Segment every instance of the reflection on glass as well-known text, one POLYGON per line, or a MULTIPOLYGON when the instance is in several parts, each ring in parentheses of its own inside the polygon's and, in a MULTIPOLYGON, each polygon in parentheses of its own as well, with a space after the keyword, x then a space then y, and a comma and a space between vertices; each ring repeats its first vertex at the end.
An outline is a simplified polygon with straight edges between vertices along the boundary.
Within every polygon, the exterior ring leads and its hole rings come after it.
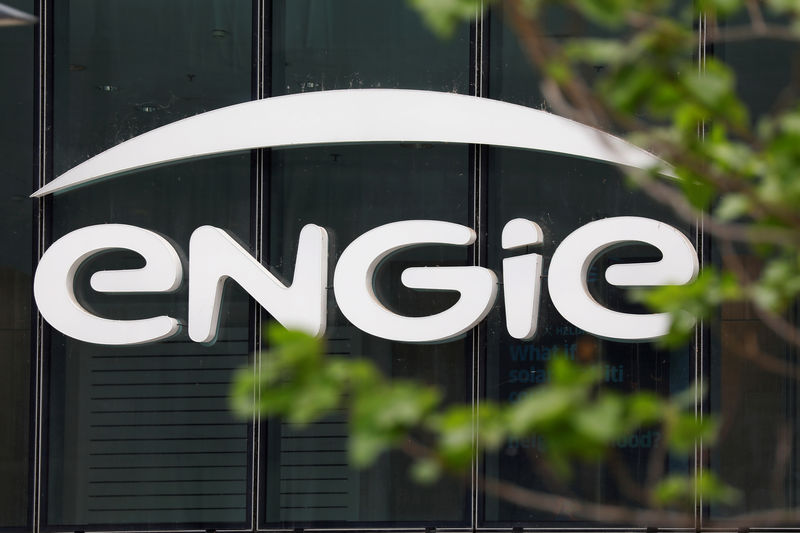
MULTIPOLYGON (((304 224, 313 223, 326 228, 331 236, 330 281, 335 263, 344 248, 361 234, 380 225, 400 220, 431 219, 469 225, 468 208, 467 147, 362 145, 273 151, 270 217, 270 262, 285 279, 291 279, 298 235, 304 224)), ((346 420, 337 416, 302 430, 275 421, 268 424, 265 516, 269 525, 292 526, 316 523, 408 523, 465 524, 467 509, 467 488, 457 481, 444 480, 432 487, 420 487, 408 478, 409 459, 397 453, 385 457, 363 473, 349 469, 346 464, 346 420)), ((471 344, 467 337, 440 344, 414 345, 392 342, 365 334, 341 315, 329 290, 328 321, 328 352, 368 357, 374 360, 389 377, 411 377, 440 386, 451 401, 467 402, 471 344)), ((387 258, 376 273, 374 282, 378 296, 387 307, 401 315, 420 316, 441 312, 456 301, 452 293, 412 291, 399 283, 401 271, 410 266, 468 265, 470 256, 468 248, 431 245, 398 253, 387 258)))
MULTIPOLYGON (((691 383, 691 350, 674 353, 660 350, 650 343, 625 343, 606 341, 586 333, 564 320, 554 308, 547 293, 546 279, 549 260, 559 243, 572 232, 590 221, 615 216, 643 216, 672 224, 688 234, 688 228, 676 222, 667 210, 626 187, 619 171, 612 166, 559 156, 511 150, 489 149, 488 218, 488 267, 500 271, 502 258, 533 252, 543 254, 544 264, 537 335, 530 341, 518 341, 506 332, 504 311, 497 305, 487 320, 486 395, 492 400, 516 402, 538 385, 548 382, 547 366, 552 357, 563 356, 580 363, 599 364, 603 371, 603 386, 625 392, 651 390, 666 396, 684 389, 691 383), (499 238, 505 222, 519 217, 536 222, 543 229, 544 243, 517 251, 502 251, 499 238)), ((547 443, 535 435, 524 439, 510 439, 499 452, 485 457, 484 475, 530 488, 600 503, 638 505, 619 482, 618 473, 626 471, 635 482, 644 485, 651 451, 662 437, 657 429, 643 428, 614 445, 613 455, 618 460, 576 465, 573 478, 567 482, 558 479, 542 457, 547 443)), ((631 313, 648 312, 628 301, 624 290, 612 287, 605 282, 604 273, 609 264, 628 262, 648 262, 660 259, 660 253, 652 247, 637 245, 615 248, 597 258, 587 274, 589 290, 597 301, 614 310, 631 313)), ((487 493, 481 520, 487 525, 522 523, 532 526, 574 527, 581 520, 556 507, 549 512, 528 509, 505 502, 487 493)), ((671 471, 687 472, 687 458, 675 458, 664 465, 671 471)))
MULTIPOLYGON (((106 524, 149 524, 167 528, 199 523, 242 527, 249 519, 249 426, 229 415, 227 397, 232 370, 247 363, 252 348, 248 298, 241 290, 231 288, 225 296, 218 342, 208 348, 189 341, 185 331, 167 342, 118 348, 86 344, 53 332, 50 338, 46 517, 47 524, 78 528, 106 524)), ((190 0, 167 2, 134 0, 115 2, 77 0, 56 3, 54 164, 57 174, 113 145, 158 126, 196 113, 251 99, 251 5, 250 1, 190 0)), ((52 238, 91 224, 127 223, 155 231, 170 239, 186 261, 190 233, 205 223, 226 229, 246 243, 250 243, 250 154, 237 154, 152 169, 57 196, 52 201, 52 238)), ((87 280, 97 270, 141 267, 142 258, 114 250, 87 261, 78 273, 75 288, 80 301, 99 316, 123 320, 166 314, 187 323, 187 282, 175 294, 108 295, 91 291, 87 280)))
MULTIPOLYGON (((0 234, 0 293, 3 297, 0 319, 0 527, 23 527, 29 524, 30 426, 30 376, 32 347, 31 342, 31 304, 30 299, 32 244, 33 233, 31 227, 33 202, 28 198, 34 182, 33 169, 33 62, 34 32, 32 26, 0 28, 0 70, 7 74, 0 83, 0 182, 2 189, 0 196, 0 221, 4 229, 0 234)), ((33 1, 25 0, 5 3, 26 12, 33 12, 33 1)))

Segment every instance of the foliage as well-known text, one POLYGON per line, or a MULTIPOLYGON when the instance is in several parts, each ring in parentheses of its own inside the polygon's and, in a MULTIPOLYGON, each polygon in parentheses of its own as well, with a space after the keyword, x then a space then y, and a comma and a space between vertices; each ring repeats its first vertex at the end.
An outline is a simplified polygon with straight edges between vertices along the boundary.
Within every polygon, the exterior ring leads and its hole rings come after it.
MULTIPOLYGON (((629 171, 630 178, 647 193, 671 206, 691 224, 703 218, 705 230, 726 247, 722 268, 710 265, 695 283, 680 287, 667 287, 639 297, 655 308, 673 314, 673 329, 665 341, 672 346, 686 340, 693 331, 693 318, 708 318, 723 302, 747 302, 769 316, 768 323, 780 323, 783 338, 791 331, 781 316, 800 293, 800 181, 796 176, 800 160, 800 106, 797 99, 786 101, 767 115, 754 117, 736 91, 736 73, 719 58, 702 55, 702 69, 698 69, 698 18, 702 16, 708 25, 704 37, 709 44, 769 38, 800 42, 800 2, 780 0, 703 0, 696 2, 621 0, 474 0, 471 7, 476 11, 488 6, 496 6, 515 30, 533 66, 546 75, 541 90, 556 112, 603 129, 625 133, 631 141, 661 156, 670 166, 647 173, 629 171), (592 35, 551 38, 542 23, 552 11, 584 20, 592 35), (735 257, 751 253, 761 265, 759 269, 745 268, 735 257)), ((444 37, 452 33, 457 24, 474 17, 465 2, 442 2, 434 0, 414 0, 413 4, 433 31, 444 37)))
MULTIPOLYGON (((800 336, 786 312, 800 293, 800 104, 790 91, 767 114, 755 115, 738 94, 734 69, 699 47, 700 32, 708 45, 768 38, 794 42, 800 40, 800 3, 795 0, 700 0, 693 2, 669 2, 665 0, 408 0, 434 32, 445 37, 490 6, 505 18, 534 68, 542 74, 541 91, 551 111, 620 135, 661 157, 666 165, 646 172, 626 169, 629 179, 645 193, 667 205, 690 224, 701 224, 704 233, 713 237, 721 253, 721 262, 707 266, 694 283, 634 293, 636 298, 672 317, 672 329, 663 342, 674 347, 694 334, 697 319, 713 319, 723 304, 747 305, 779 340, 800 349, 800 336), (553 37, 544 28, 552 14, 580 19, 589 30, 582 35, 553 37)), ((388 381, 369 360, 323 357, 319 341, 274 327, 269 332, 272 349, 264 356, 260 372, 243 371, 238 378, 235 407, 242 414, 278 415, 301 425, 320 418, 332 409, 345 406, 350 416, 350 456, 355 465, 368 465, 386 449, 399 448, 416 458, 413 473, 420 481, 432 481, 444 472, 459 472, 468 467, 475 450, 493 452, 507 439, 535 434, 549 444, 544 451, 555 474, 568 480, 574 461, 610 460, 614 441, 642 427, 660 427, 664 451, 652 451, 653 465, 639 504, 657 508, 690 503, 698 490, 704 501, 732 501, 737 494, 709 472, 701 471, 696 485, 690 476, 664 476, 657 463, 669 452, 686 453, 701 439, 706 445, 714 440, 718 423, 691 410, 699 393, 694 389, 669 400, 649 393, 621 394, 599 386, 598 368, 579 366, 563 357, 554 359, 548 370, 550 379, 516 403, 504 405, 482 400, 479 406, 447 405, 435 387, 409 381, 388 381)), ((742 356, 767 371, 800 378, 800 368, 776 360, 757 343, 745 343, 728 356, 742 356)), ((504 489, 487 481, 485 488, 504 489)), ((519 504, 517 491, 510 498, 519 504)))
MULTIPOLYGON (((581 366, 562 355, 553 358, 547 369, 549 379, 516 403, 502 404, 484 400, 478 406, 446 405, 438 388, 413 381, 387 379, 370 359, 324 355, 324 341, 273 323, 266 333, 271 349, 262 355, 260 370, 242 369, 236 377, 232 400, 233 410, 243 416, 276 416, 300 426, 317 421, 338 410, 344 410, 349 416, 349 459, 354 466, 367 467, 389 449, 404 449, 416 459, 411 472, 419 482, 433 482, 444 472, 458 474, 469 468, 475 451, 497 451, 509 438, 536 436, 546 443, 543 454, 558 476, 568 480, 575 460, 594 461, 605 459, 616 441, 641 428, 658 428, 664 450, 685 454, 699 438, 713 441, 716 431, 714 421, 698 419, 693 412, 694 388, 667 400, 650 392, 624 394, 600 387, 603 375, 599 366, 581 366)), ((641 489, 652 505, 660 506, 683 502, 695 489, 689 476, 674 476, 641 489)), ((734 495, 710 473, 705 474, 709 484, 706 499, 730 500, 734 495)))
MULTIPOLYGON (((800 3, 795 0, 698 0, 690 3, 655 0, 475 0, 476 10, 492 6, 515 32, 533 67, 543 75, 540 91, 553 111, 590 125, 627 136, 630 141, 662 157, 666 166, 645 172, 626 170, 630 180, 646 193, 670 207, 690 224, 702 225, 704 234, 713 238, 720 257, 691 284, 634 292, 635 297, 653 309, 671 314, 671 332, 661 341, 670 347, 686 342, 695 332, 696 320, 714 320, 722 306, 739 306, 760 319, 762 327, 791 349, 800 349, 800 335, 789 314, 800 293, 800 102, 795 87, 786 87, 767 113, 754 114, 737 93, 736 72, 720 57, 705 53, 715 45, 772 39, 800 45, 800 3), (553 13, 582 21, 588 30, 581 35, 552 37, 544 28, 553 13)), ((742 335, 723 357, 740 357, 761 370, 794 380, 800 379, 800 366, 766 349, 755 334, 742 335)), ((441 2, 416 0, 414 4, 433 31, 445 36, 467 17, 456 15, 469 12, 465 5, 444 14, 441 2)), ((667 476, 650 495, 650 504, 691 499, 683 478, 667 476)), ((698 490, 725 501, 735 494, 705 471, 698 476, 698 490)), ((688 447, 701 431, 695 423, 688 427, 683 444, 688 447)), ((671 443, 674 447, 683 430, 680 423, 671 426, 671 443)), ((713 423, 704 431, 713 436, 713 423)))

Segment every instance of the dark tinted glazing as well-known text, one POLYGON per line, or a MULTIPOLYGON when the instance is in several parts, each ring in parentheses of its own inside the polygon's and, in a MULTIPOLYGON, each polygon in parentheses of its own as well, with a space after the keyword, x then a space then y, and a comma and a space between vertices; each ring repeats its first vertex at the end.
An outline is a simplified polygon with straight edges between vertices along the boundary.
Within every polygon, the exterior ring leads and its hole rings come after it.
MULTIPOLYGON (((485 382, 487 396, 493 400, 515 402, 539 385, 549 382, 547 365, 555 357, 566 357, 578 363, 600 365, 603 371, 603 386, 626 393, 649 389, 665 396, 687 389, 692 381, 691 349, 673 353, 657 349, 654 344, 642 342, 625 343, 602 340, 577 328, 563 318, 554 307, 547 291, 547 270, 554 251, 569 234, 591 221, 618 216, 641 216, 673 224, 690 237, 690 228, 676 222, 668 210, 627 187, 618 169, 611 166, 562 156, 498 149, 489 149, 488 267, 502 272, 502 258, 537 252, 543 256, 543 273, 537 334, 530 342, 514 339, 507 332, 502 297, 487 320, 487 344, 485 382), (500 246, 501 229, 508 221, 520 217, 536 222, 544 233, 544 244, 505 252, 500 246)), ((646 487, 649 456, 662 437, 657 429, 646 427, 615 443, 612 460, 576 464, 573 478, 566 483, 553 475, 543 456, 548 443, 535 435, 520 440, 510 439, 498 453, 486 456, 484 470, 487 476, 541 491, 563 494, 598 503, 637 505, 635 498, 620 481, 620 474, 627 474, 633 482, 646 487)), ((616 311, 641 314, 648 310, 630 302, 625 290, 611 286, 605 280, 605 268, 614 263, 657 261, 662 255, 656 250, 643 244, 613 248, 597 258, 587 274, 587 283, 591 293, 598 302, 616 311)), ((543 527, 576 525, 578 520, 565 511, 529 509, 514 505, 487 494, 483 498, 485 505, 482 516, 486 524, 522 523, 543 527)), ((687 472, 687 457, 669 457, 663 466, 668 470, 687 472)))
POLYGON ((273 2, 272 21, 272 95, 320 90, 374 88, 426 89, 447 92, 467 93, 469 81, 468 26, 462 25, 448 41, 438 39, 422 22, 418 14, 411 9, 406 2, 397 0, 374 1, 356 0, 283 0, 273 2))
MULTIPOLYGON (((734 505, 712 505, 709 510, 712 519, 727 515, 798 506, 800 502, 800 430, 798 423, 800 412, 800 383, 795 369, 800 362, 797 345, 787 341, 767 326, 757 310, 746 304, 724 304, 711 331, 709 377, 711 388, 711 410, 721 421, 719 444, 710 452, 710 466, 727 483, 739 490, 741 497, 734 505)), ((797 100, 800 84, 797 67, 800 63, 800 50, 795 43, 780 40, 761 39, 752 41, 717 44, 712 51, 735 70, 737 77, 737 90, 751 111, 754 124, 776 112, 786 111, 789 103, 797 100)), ((719 241, 710 239, 711 257, 716 264, 741 269, 754 279, 763 274, 764 259, 752 251, 746 252, 739 248, 733 253, 719 241)), ((786 310, 785 317, 792 324, 798 324, 798 309, 796 303, 786 310)), ((744 15, 741 20, 729 21, 733 26, 748 22, 744 15)), ((781 19, 768 22, 782 23, 781 19)))
MULTIPOLYGON (((604 373, 603 386, 625 392, 652 390, 666 396, 689 387, 693 377, 691 348, 675 353, 657 349, 653 343, 625 343, 602 340, 570 324, 555 310, 547 290, 547 271, 552 254, 563 239, 578 228, 594 220, 618 216, 642 216, 670 223, 691 237, 691 228, 677 221, 673 213, 626 185, 623 174, 613 166, 555 155, 489 148, 487 170, 487 266, 500 272, 503 258, 534 252, 543 255, 543 274, 537 335, 528 342, 512 338, 506 329, 502 295, 487 321, 485 393, 492 400, 516 402, 539 384, 548 383, 547 366, 552 357, 564 356, 580 363, 600 364, 604 373), (520 217, 536 222, 544 232, 544 244, 506 252, 499 247, 502 229, 509 220, 520 217)), ((661 438, 654 428, 642 428, 633 435, 616 443, 614 449, 615 461, 576 464, 574 477, 566 483, 555 478, 543 458, 547 443, 535 435, 521 440, 509 440, 498 453, 486 456, 483 470, 486 476, 541 491, 562 494, 592 502, 637 505, 635 495, 627 494, 618 474, 628 474, 634 483, 645 485, 650 454, 661 438)), ((531 64, 515 36, 496 11, 490 17, 489 97, 553 111, 540 90, 541 76, 531 64)), ((631 303, 625 290, 609 286, 604 277, 605 268, 614 263, 656 261, 662 255, 653 248, 641 245, 618 248, 599 256, 588 273, 589 290, 598 301, 614 310, 632 313, 648 312, 643 307, 631 303)), ((560 509, 536 510, 514 505, 489 494, 482 496, 481 522, 487 525, 517 525, 545 527, 578 527, 581 521, 560 509)), ((596 35, 599 30, 564 12, 549 10, 545 25, 548 35, 556 41, 563 35, 596 35)), ((663 465, 668 471, 687 472, 687 457, 671 457, 663 465)))
MULTIPOLYGON (((227 397, 232 370, 247 363, 253 344, 247 296, 233 286, 225 295, 219 337, 213 346, 205 347, 190 341, 185 332, 165 342, 120 348, 87 344, 53 332, 50 338, 46 523, 81 528, 106 524, 174 528, 190 524, 243 526, 249 519, 249 426, 229 414, 227 397)), ((56 175, 119 142, 187 116, 251 99, 252 4, 248 1, 189 0, 168 2, 135 0, 116 2, 78 0, 56 3, 55 38, 54 164, 56 175)), ((151 169, 60 195, 52 200, 52 230, 54 239, 80 227, 108 223, 130 224, 160 233, 173 242, 186 263, 190 233, 204 223, 226 229, 246 243, 250 243, 251 167, 247 152, 151 169)), ((130 319, 166 314, 187 323, 187 282, 172 295, 111 295, 92 292, 87 281, 95 270, 141 267, 141 257, 115 250, 84 262, 74 286, 80 301, 100 317, 130 319)))
MULTIPOLYGON (((329 281, 333 279, 334 263, 346 246, 361 234, 380 225, 401 220, 434 219, 469 225, 467 202, 467 147, 401 146, 343 146, 272 152, 270 231, 270 261, 285 279, 291 279, 298 235, 304 224, 313 223, 326 228, 331 238, 329 281)), ((373 468, 360 472, 347 468, 347 427, 345 418, 335 417, 301 431, 276 421, 268 424, 265 517, 270 524, 325 523, 396 523, 401 522, 464 523, 467 508, 466 489, 459 481, 445 480, 432 487, 417 487, 408 476, 409 459, 396 453, 383 458, 373 468)), ((413 345, 387 341, 362 332, 339 312, 329 289, 328 322, 328 351, 341 355, 348 354, 373 358, 388 376, 414 378, 440 386, 451 401, 467 402, 471 396, 467 385, 471 358, 469 336, 440 344, 413 345)), ((396 253, 385 260, 375 275, 375 288, 384 305, 401 315, 422 316, 439 312, 456 302, 453 293, 412 291, 399 283, 401 271, 412 266, 450 266, 471 264, 469 249, 432 245, 396 253)))
MULTIPOLYGON (((330 281, 336 259, 350 242, 363 233, 385 223, 414 219, 435 219, 470 225, 468 147, 363 145, 273 151, 270 174, 269 261, 288 280, 291 276, 299 231, 307 222, 326 227, 331 238, 330 281)), ((387 87, 467 92, 469 67, 468 28, 464 25, 449 42, 437 40, 404 1, 288 2, 273 3, 272 93, 277 94, 334 89, 387 87)), ((468 488, 458 481, 446 480, 432 487, 418 487, 408 478, 409 459, 397 453, 386 456, 368 471, 358 472, 346 467, 346 424, 343 418, 335 417, 302 431, 274 421, 268 424, 266 479, 265 521, 270 524, 378 524, 405 523, 466 524, 468 488)), ((366 335, 341 315, 329 290, 328 323, 328 349, 333 353, 372 357, 389 376, 416 378, 441 386, 452 401, 469 402, 470 337, 436 345, 412 345, 393 342, 366 335)), ((446 309, 456 301, 451 293, 410 291, 399 283, 400 273, 409 266, 470 265, 471 252, 465 248, 430 246, 395 254, 384 262, 375 276, 376 291, 386 306, 402 315, 421 316, 446 309)))
MULTIPOLYGON (((2 192, 0 196, 0 220, 4 229, 0 234, 0 293, 3 297, 0 319, 0 527, 22 527, 29 523, 30 430, 31 314, 32 217, 34 201, 28 198, 33 186, 34 141, 33 128, 35 87, 33 75, 34 57, 34 28, 30 26, 0 28, 0 70, 5 73, 0 84, 0 181, 2 192)), ((34 1, 7 1, 10 6, 33 13, 34 1)))

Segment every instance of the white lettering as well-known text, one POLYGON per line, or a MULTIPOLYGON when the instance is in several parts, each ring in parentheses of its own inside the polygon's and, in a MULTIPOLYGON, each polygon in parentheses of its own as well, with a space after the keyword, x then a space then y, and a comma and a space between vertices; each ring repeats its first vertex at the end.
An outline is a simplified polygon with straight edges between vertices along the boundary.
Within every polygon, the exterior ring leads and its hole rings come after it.
POLYGON ((639 286, 684 285, 695 279, 699 269, 697 255, 691 242, 680 232, 671 226, 651 219, 639 217, 614 217, 591 222, 571 233, 558 247, 552 257, 548 274, 548 289, 554 305, 565 319, 589 333, 603 338, 626 341, 648 341, 666 335, 670 323, 668 313, 635 314, 613 311, 599 304, 589 293, 586 276, 593 261, 598 255, 614 246, 639 242, 649 244, 659 249, 664 257, 657 262, 613 265, 606 270, 606 281, 615 286, 639 286))
POLYGON ((119 293, 173 292, 181 285, 182 269, 179 256, 167 240, 155 233, 135 226, 116 224, 105 224, 81 228, 62 237, 50 246, 39 261, 34 280, 34 296, 40 313, 54 328, 69 336, 86 342, 109 345, 127 345, 158 341, 172 336, 179 331, 180 325, 176 319, 164 316, 133 320, 116 320, 100 318, 88 312, 78 301, 74 292, 75 274, 82 263, 94 255, 112 249, 128 249, 141 255, 147 263, 142 269, 97 272, 90 279, 91 287, 98 292, 119 293))
POLYGON ((334 274, 334 291, 340 310, 355 326, 370 334, 391 340, 410 342, 440 342, 459 336, 471 328, 486 316, 494 302, 497 290, 497 279, 492 271, 478 266, 408 268, 401 275, 401 281, 407 287, 419 289, 452 290, 460 293, 460 299, 449 309, 433 315, 422 317, 409 317, 396 314, 382 305, 374 293, 373 277, 378 264, 393 252, 403 248, 428 244, 470 245, 476 238, 474 231, 466 226, 440 221, 413 220, 387 224, 366 232, 351 243, 341 255, 334 274))
MULTIPOLYGON (((541 289, 542 255, 532 253, 503 259, 503 290, 507 330, 513 338, 524 340, 532 339, 536 335, 541 289)), ((502 248, 506 250, 541 244, 543 240, 542 230, 537 224, 529 220, 518 218, 508 222, 503 229, 501 237, 502 248)))
POLYGON ((319 226, 310 224, 303 227, 300 234, 292 284, 288 287, 284 285, 223 230, 210 226, 202 226, 193 232, 190 241, 189 314, 189 336, 194 342, 211 343, 216 339, 224 283, 229 278, 233 279, 279 322, 286 327, 301 330, 315 336, 320 336, 324 333, 326 324, 326 301, 328 246, 327 232, 319 226))
MULTIPOLYGON (((492 271, 478 266, 414 267, 403 270, 400 281, 410 289, 458 291, 458 302, 443 312, 421 317, 402 316, 386 308, 375 295, 374 276, 380 262, 400 249, 428 244, 466 246, 475 242, 475 232, 466 226, 441 221, 415 220, 389 223, 362 234, 345 249, 335 269, 333 288, 341 312, 357 327, 377 337, 404 342, 442 342, 462 335, 486 316, 496 299, 497 279, 492 271)), ((137 344, 165 339, 179 332, 179 321, 166 315, 138 320, 110 320, 93 315, 78 302, 74 292, 75 274, 82 263, 92 256, 110 249, 128 249, 143 256, 147 265, 140 269, 96 272, 89 281, 95 291, 109 293, 173 292, 180 286, 182 275, 181 261, 175 249, 162 237, 145 229, 118 224, 85 227, 60 238, 43 254, 34 279, 34 295, 42 315, 53 327, 74 338, 88 342, 112 345, 137 344)), ((656 262, 612 265, 605 272, 607 282, 616 286, 651 286, 690 283, 698 273, 698 258, 690 241, 675 228, 651 219, 636 217, 617 217, 592 222, 571 233, 554 252, 549 268, 548 287, 554 306, 577 330, 612 340, 650 341, 667 333, 670 318, 665 314, 635 314, 613 311, 596 302, 588 290, 587 273, 594 260, 609 248, 639 242, 658 247, 663 257, 656 262)), ((213 343, 216 338, 225 281, 232 278, 282 325, 322 336, 326 326, 328 247, 327 231, 310 223, 300 233, 293 280, 289 287, 275 277, 226 231, 206 225, 195 230, 190 241, 189 312, 189 337, 196 342, 213 343)), ((527 341, 536 335, 541 288, 542 256, 536 252, 502 259, 506 323, 510 336, 527 341)), ((542 229, 534 222, 515 218, 503 228, 501 247, 509 251, 543 243, 542 229)))

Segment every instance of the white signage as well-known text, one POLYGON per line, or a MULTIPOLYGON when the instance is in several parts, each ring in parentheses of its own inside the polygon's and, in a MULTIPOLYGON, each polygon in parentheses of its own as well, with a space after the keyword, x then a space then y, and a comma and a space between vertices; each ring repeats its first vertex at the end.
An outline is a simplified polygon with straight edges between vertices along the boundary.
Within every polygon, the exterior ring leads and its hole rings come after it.
MULTIPOLYGON (((193 157, 264 147, 370 142, 443 142, 483 144, 552 152, 669 173, 663 161, 617 137, 552 114, 498 101, 448 93, 387 89, 368 89, 305 93, 244 103, 190 117, 145 133, 97 155, 55 179, 32 195, 39 198, 145 167, 193 157)), ((446 311, 422 317, 406 317, 389 310, 375 294, 373 279, 378 263, 396 251, 421 244, 467 246, 475 242, 475 232, 466 226, 435 220, 408 220, 384 225, 362 234, 343 251, 334 272, 333 291, 340 310, 355 327, 376 336, 403 342, 441 342, 460 336, 481 321, 493 307, 498 291, 498 275, 480 266, 407 268, 401 275, 402 284, 413 289, 458 291, 460 299, 446 311)), ((181 285, 183 274, 179 254, 166 239, 144 228, 118 224, 107 224, 77 229, 53 243, 41 258, 34 280, 34 295, 41 314, 53 327, 73 338, 98 344, 125 345, 158 341, 175 335, 183 325, 174 317, 160 316, 136 320, 113 320, 96 316, 81 305, 74 293, 75 275, 81 264, 94 255, 110 249, 128 249, 141 255, 147 263, 142 269, 96 272, 89 281, 94 291, 110 293, 171 292, 181 285)), ((593 299, 587 288, 586 273, 593 260, 609 247, 642 242, 658 248, 664 257, 658 262, 610 266, 605 276, 609 284, 628 287, 688 283, 697 276, 698 258, 688 238, 671 226, 643 217, 617 217, 589 223, 569 235, 554 252, 548 271, 548 291, 557 310, 577 327, 601 337, 626 341, 649 341, 667 333, 669 321, 665 314, 628 314, 607 309, 593 299)), ((216 338, 224 282, 232 278, 281 324, 321 336, 326 328, 328 241, 326 229, 310 224, 301 229, 292 283, 286 287, 224 230, 206 225, 195 230, 190 239, 188 336, 195 342, 212 343, 216 338)), ((504 258, 501 275, 507 326, 510 336, 527 341, 536 335, 543 266, 541 254, 531 253, 504 258)), ((501 237, 502 248, 507 251, 543 243, 542 231, 534 221, 517 219, 507 222, 501 237)))
MULTIPOLYGON (((335 269, 333 288, 338 307, 353 325, 372 335, 396 341, 424 343, 441 342, 458 337, 481 321, 495 304, 498 280, 493 271, 479 266, 407 268, 401 275, 401 282, 408 288, 457 291, 461 298, 446 311, 423 317, 405 317, 386 308, 374 292, 374 274, 379 263, 395 251, 423 244, 467 246, 475 242, 475 231, 465 226, 442 221, 412 220, 387 224, 371 230, 354 240, 343 252, 335 269)), ((114 320, 97 317, 81 306, 74 295, 75 274, 82 263, 93 255, 111 249, 127 249, 139 253, 147 263, 141 270, 99 271, 91 277, 91 287, 98 292, 123 293, 169 292, 179 288, 182 271, 178 252, 162 237, 145 229, 127 225, 109 224, 81 228, 60 238, 43 255, 34 279, 34 296, 44 319, 61 332, 82 341, 112 345, 136 344, 161 340, 178 333, 178 319, 162 316, 137 320, 114 320)), ((555 249, 548 272, 548 289, 554 305, 564 317, 578 327, 597 336, 622 341, 648 341, 666 334, 670 322, 665 314, 627 314, 607 309, 592 298, 585 277, 593 260, 610 247, 633 243, 647 243, 659 249, 664 257, 656 262, 610 266, 605 279, 612 285, 631 287, 690 283, 698 273, 698 259, 691 242, 677 229, 655 220, 638 217, 615 217, 592 222, 574 231, 555 249)), ((283 325, 321 336, 326 328, 328 241, 325 229, 310 223, 301 230, 292 284, 286 287, 222 229, 203 225, 191 235, 189 259, 189 337, 196 342, 211 343, 216 339, 223 284, 231 277, 283 325)), ((542 258, 540 254, 526 254, 503 260, 505 311, 510 336, 528 340, 535 335, 540 293, 542 258)), ((503 248, 510 249, 542 242, 541 229, 531 221, 516 219, 507 224, 502 235, 503 248)))

